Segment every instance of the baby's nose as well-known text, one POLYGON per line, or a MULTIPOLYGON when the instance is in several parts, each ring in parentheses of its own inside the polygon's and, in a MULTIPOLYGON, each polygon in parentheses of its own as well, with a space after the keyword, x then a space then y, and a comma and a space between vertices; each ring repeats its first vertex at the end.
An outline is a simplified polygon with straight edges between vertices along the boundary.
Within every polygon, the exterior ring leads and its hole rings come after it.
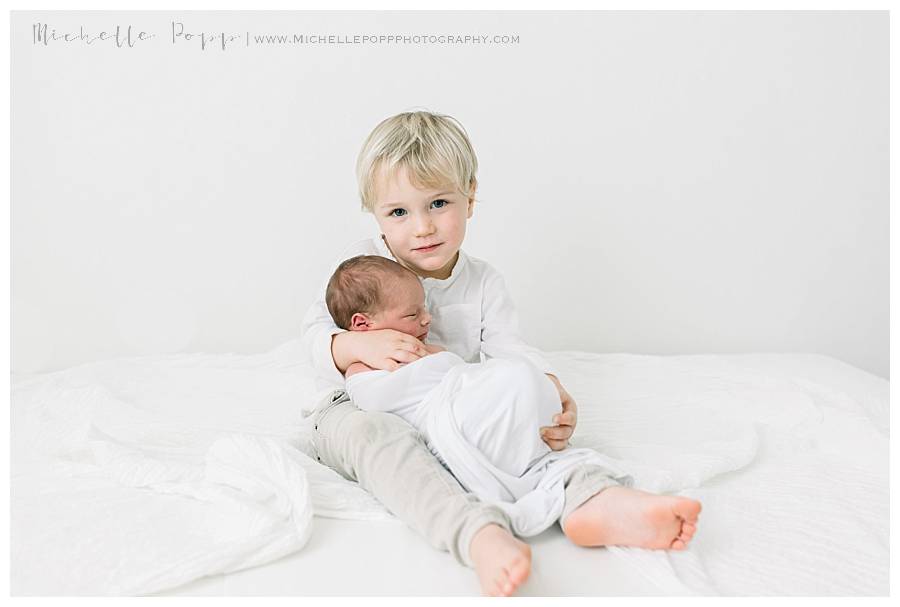
POLYGON ((423 326, 425 326, 430 325, 432 318, 431 316, 427 311, 422 318, 422 322, 423 326))

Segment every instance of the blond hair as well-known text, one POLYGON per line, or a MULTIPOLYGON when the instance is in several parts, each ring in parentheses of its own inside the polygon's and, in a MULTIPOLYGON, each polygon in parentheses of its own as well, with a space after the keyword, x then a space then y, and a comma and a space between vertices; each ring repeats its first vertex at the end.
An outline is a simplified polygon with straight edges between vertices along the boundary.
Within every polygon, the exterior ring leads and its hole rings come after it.
POLYGON ((357 313, 374 314, 384 311, 393 302, 389 294, 395 290, 394 286, 401 280, 419 280, 416 274, 395 261, 377 255, 360 255, 345 260, 336 269, 330 278, 326 290, 326 306, 336 325, 341 328, 350 330, 352 316, 357 313))
POLYGON ((424 111, 400 113, 384 120, 376 126, 366 139, 358 156, 356 170, 362 209, 372 212, 375 204, 375 180, 380 175, 391 175, 401 167, 406 168, 411 183, 418 188, 438 188, 451 185, 467 197, 473 196, 476 183, 477 159, 467 133, 460 123, 452 117, 424 111))

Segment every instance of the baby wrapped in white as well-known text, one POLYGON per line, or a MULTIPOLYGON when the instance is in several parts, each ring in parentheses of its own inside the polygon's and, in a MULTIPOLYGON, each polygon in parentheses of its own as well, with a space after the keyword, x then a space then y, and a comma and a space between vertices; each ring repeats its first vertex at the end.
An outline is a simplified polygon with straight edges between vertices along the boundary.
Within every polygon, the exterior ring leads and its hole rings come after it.
POLYGON ((503 509, 511 519, 513 531, 523 537, 539 534, 558 520, 564 508, 566 474, 582 464, 600 464, 616 476, 626 476, 612 460, 591 449, 569 448, 555 452, 540 438, 539 427, 552 425, 553 416, 561 411, 559 394, 551 381, 528 359, 491 359, 482 363, 467 363, 457 355, 445 351, 423 357, 394 371, 376 370, 353 374, 346 380, 346 391, 359 409, 384 411, 399 415, 422 433, 429 447, 466 489, 503 509))

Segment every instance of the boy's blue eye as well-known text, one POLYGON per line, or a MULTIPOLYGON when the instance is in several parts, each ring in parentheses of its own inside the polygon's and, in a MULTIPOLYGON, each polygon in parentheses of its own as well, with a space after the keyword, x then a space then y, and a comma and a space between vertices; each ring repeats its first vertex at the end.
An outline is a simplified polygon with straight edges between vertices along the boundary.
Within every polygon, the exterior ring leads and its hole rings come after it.
POLYGON ((438 199, 432 202, 436 209, 437 208, 443 208, 447 203, 447 201, 443 199, 438 199))
POLYGON ((401 214, 395 214, 399 212, 402 213, 406 213, 405 209, 399 208, 397 208, 392 210, 389 214, 389 216, 399 217, 403 215, 401 214))

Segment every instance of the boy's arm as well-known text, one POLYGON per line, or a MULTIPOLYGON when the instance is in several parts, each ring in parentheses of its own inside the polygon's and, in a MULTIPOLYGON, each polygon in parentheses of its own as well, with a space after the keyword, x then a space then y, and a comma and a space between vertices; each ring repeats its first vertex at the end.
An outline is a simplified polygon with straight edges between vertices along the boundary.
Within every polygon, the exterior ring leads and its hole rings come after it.
POLYGON ((541 429, 542 438, 554 451, 566 448, 577 424, 577 406, 574 400, 554 374, 545 374, 554 383, 560 396, 561 406, 561 413, 554 416, 552 422, 556 425, 542 428, 541 429))
POLYGON ((344 374, 353 362, 361 362, 363 357, 371 368, 394 370, 400 365, 411 362, 428 353, 417 339, 397 331, 385 330, 366 332, 347 331, 335 325, 324 300, 328 278, 320 289, 318 298, 308 309, 301 324, 301 346, 319 378, 336 387, 342 387, 344 383, 344 374))
POLYGON ((301 346, 313 367, 318 378, 341 388, 344 383, 343 374, 350 364, 360 359, 353 357, 348 347, 355 336, 335 324, 327 308, 325 301, 325 295, 328 282, 335 269, 345 260, 360 254, 377 254, 369 240, 362 240, 350 245, 331 263, 318 291, 315 300, 308 309, 301 324, 301 346))
POLYGON ((370 371, 374 371, 376 369, 373 369, 367 365, 361 362, 354 362, 349 365, 346 372, 345 377, 348 378, 357 373, 370 371))
POLYGON ((574 400, 562 385, 554 368, 550 366, 539 350, 529 345, 521 338, 515 305, 502 277, 499 273, 491 269, 486 278, 482 304, 482 335, 481 350, 486 358, 525 357, 534 363, 553 383, 559 394, 561 405, 561 413, 556 416, 552 422, 557 425, 541 428, 542 439, 554 450, 564 449, 573 433, 577 420, 577 406, 574 400))
POLYGON ((518 316, 515 305, 502 276, 492 268, 486 275, 482 300, 481 349, 486 358, 500 358, 525 357, 535 364, 540 370, 547 374, 557 375, 555 369, 551 367, 539 350, 527 344, 520 335, 518 316))
POLYGON ((319 290, 320 296, 308 309, 301 324, 301 345, 318 376, 337 386, 342 385, 344 380, 341 370, 336 366, 332 351, 332 343, 334 336, 347 332, 335 324, 328 311, 324 300, 325 286, 319 290))

